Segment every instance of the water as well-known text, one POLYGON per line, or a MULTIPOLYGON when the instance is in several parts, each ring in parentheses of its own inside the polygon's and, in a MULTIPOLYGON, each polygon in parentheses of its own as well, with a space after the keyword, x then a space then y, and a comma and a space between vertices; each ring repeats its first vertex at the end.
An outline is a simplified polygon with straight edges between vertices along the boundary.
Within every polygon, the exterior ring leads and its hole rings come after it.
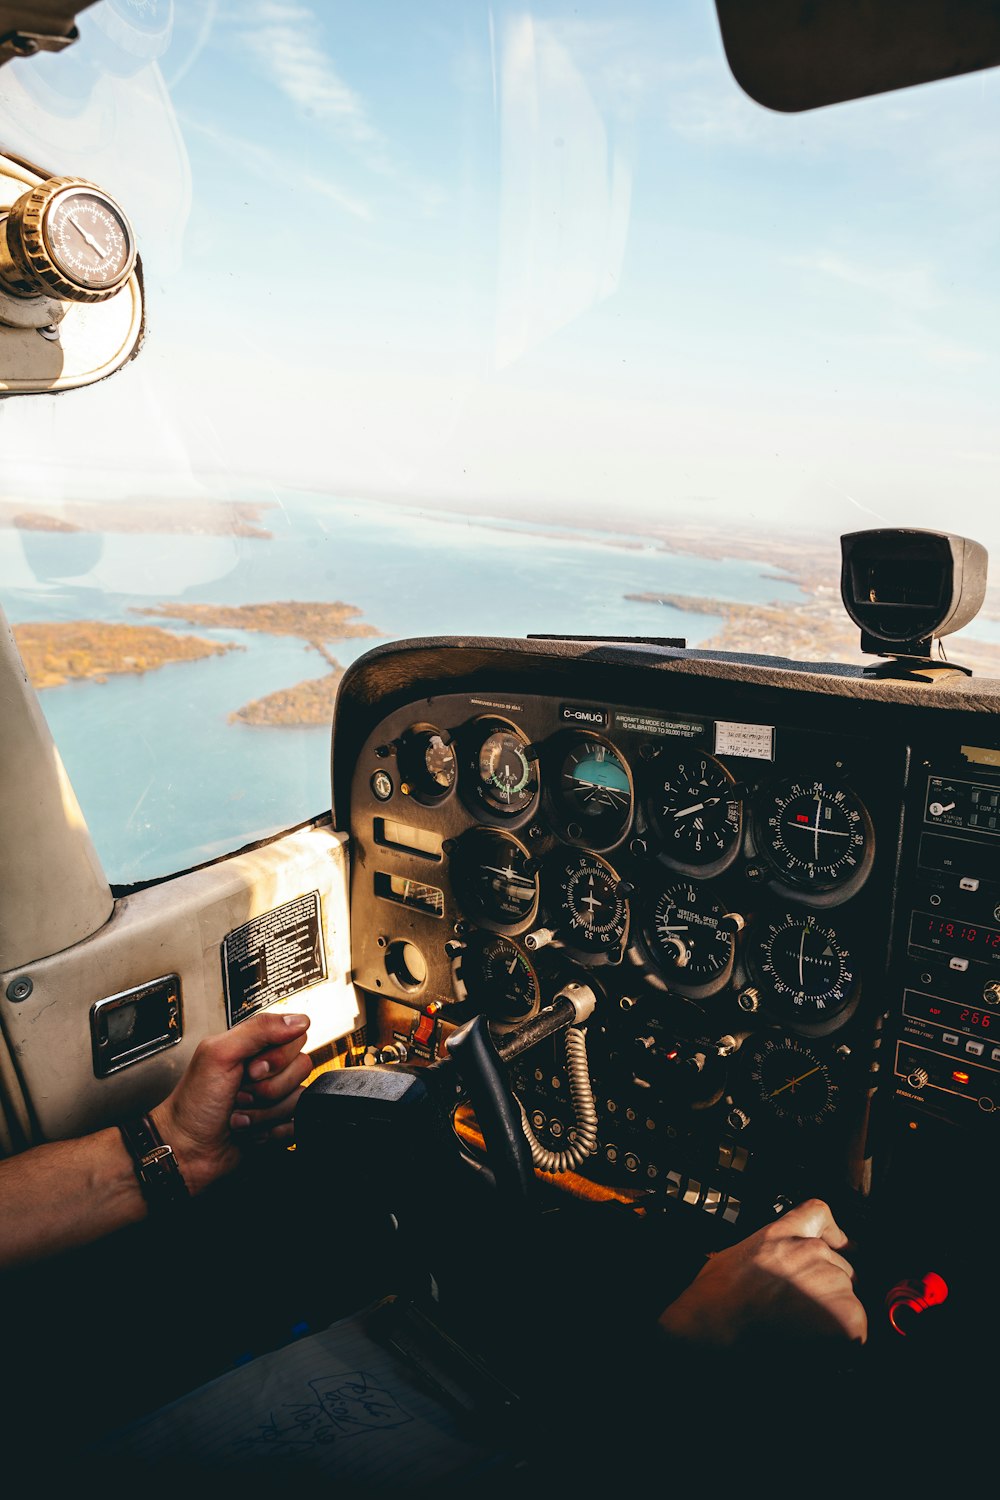
MULTIPOLYGON (((679 593, 744 602, 802 598, 793 584, 776 582, 747 560, 674 556, 650 546, 614 545, 623 538, 374 503, 357 504, 299 495, 265 513, 274 539, 0 531, 0 597, 10 622, 84 619, 144 623, 134 609, 162 602, 226 604, 339 600, 356 606, 384 640, 443 634, 522 636, 531 633, 679 636, 695 646, 719 629, 719 618, 624 599, 631 592, 679 593)), ((319 813, 329 807, 329 728, 263 728, 230 722, 229 715, 252 699, 326 673, 325 663, 299 639, 149 620, 171 629, 242 647, 219 657, 42 691, 41 701, 111 882, 122 885, 185 868, 319 813)), ((331 653, 345 666, 377 642, 373 637, 330 642, 331 653)))

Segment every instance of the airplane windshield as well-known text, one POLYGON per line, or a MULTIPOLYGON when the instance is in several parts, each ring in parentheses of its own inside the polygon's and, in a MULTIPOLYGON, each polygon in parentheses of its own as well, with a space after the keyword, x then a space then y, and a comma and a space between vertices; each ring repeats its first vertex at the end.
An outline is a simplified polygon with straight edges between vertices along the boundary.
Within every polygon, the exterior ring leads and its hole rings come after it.
MULTIPOLYGON (((0 597, 109 877, 118 887, 168 875, 308 819, 329 808, 329 725, 342 670, 376 642, 440 634, 645 636, 809 660, 860 660, 858 634, 839 602, 840 534, 877 526, 945 529, 996 547, 1000 81, 996 70, 796 115, 772 113, 746 97, 728 70, 710 0, 509 4, 250 0, 235 9, 201 0, 106 1, 79 14, 80 41, 60 55, 17 60, 0 69, 0 148, 49 174, 85 177, 113 194, 131 216, 143 266, 147 328, 138 358, 88 389, 0 401, 0 597)), ((1000 606, 993 597, 948 653, 1000 676, 1000 606)))

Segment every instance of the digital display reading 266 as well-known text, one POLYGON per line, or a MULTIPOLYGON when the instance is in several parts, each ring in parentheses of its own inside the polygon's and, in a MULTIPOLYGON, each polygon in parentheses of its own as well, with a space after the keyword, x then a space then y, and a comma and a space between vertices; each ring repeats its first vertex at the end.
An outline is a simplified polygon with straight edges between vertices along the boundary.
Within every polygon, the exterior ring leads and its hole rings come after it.
POLYGON ((912 946, 946 952, 985 962, 1000 962, 1000 930, 921 912, 914 912, 911 918, 910 941, 912 946))

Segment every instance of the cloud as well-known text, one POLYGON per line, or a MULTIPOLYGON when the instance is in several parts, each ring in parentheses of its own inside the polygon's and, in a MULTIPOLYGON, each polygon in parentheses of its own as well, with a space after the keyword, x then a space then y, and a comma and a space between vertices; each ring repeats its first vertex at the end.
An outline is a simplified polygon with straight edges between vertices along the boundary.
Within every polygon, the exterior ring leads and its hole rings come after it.
POLYGON ((343 80, 323 46, 319 18, 308 7, 279 0, 260 0, 242 13, 244 45, 277 87, 302 114, 330 122, 339 135, 364 152, 370 164, 386 169, 383 138, 371 121, 363 98, 343 80))
POLYGON ((243 166, 249 167, 270 184, 279 181, 286 187, 298 187, 327 198, 349 215, 365 221, 370 221, 373 215, 368 204, 356 196, 347 192, 329 178, 295 165, 287 154, 222 130, 213 123, 186 113, 182 118, 185 131, 199 134, 243 166))
POLYGON ((932 274, 928 266, 917 264, 879 267, 850 260, 836 253, 822 251, 813 255, 790 257, 786 263, 802 267, 854 287, 866 290, 889 302, 911 311, 926 311, 940 304, 941 299, 935 288, 932 274))

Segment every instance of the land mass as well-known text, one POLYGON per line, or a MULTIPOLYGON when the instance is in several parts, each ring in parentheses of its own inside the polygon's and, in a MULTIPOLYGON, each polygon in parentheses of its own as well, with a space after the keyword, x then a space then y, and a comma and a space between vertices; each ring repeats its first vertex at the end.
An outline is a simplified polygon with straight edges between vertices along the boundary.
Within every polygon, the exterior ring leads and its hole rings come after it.
MULTIPOLYGON (((669 609, 720 617, 720 629, 699 643, 699 649, 776 656, 804 662, 842 662, 848 664, 871 664, 873 658, 860 651, 860 631, 845 615, 839 591, 824 585, 808 601, 755 605, 670 593, 641 592, 624 596, 629 601, 661 604, 669 609)), ((1000 645, 964 637, 947 650, 949 658, 984 675, 1000 676, 1000 645)))
POLYGON ((379 630, 354 618, 362 612, 355 606, 338 601, 327 602, 287 601, 235 606, 172 604, 144 608, 135 612, 161 617, 178 618, 205 628, 235 629, 301 638, 330 667, 327 676, 306 680, 248 703, 229 715, 229 720, 257 727, 329 727, 343 667, 327 648, 327 642, 338 639, 379 636, 379 630))
POLYGON ((343 669, 338 663, 335 670, 321 678, 305 680, 288 689, 279 690, 247 704, 229 715, 229 721, 243 723, 255 727, 330 727, 339 684, 343 676, 343 669))
POLYGON ((31 623, 13 626, 13 634, 29 678, 36 690, 65 685, 68 681, 90 679, 104 682, 110 675, 141 674, 175 662, 198 660, 243 648, 227 643, 218 643, 192 636, 180 636, 154 626, 135 626, 93 621, 31 623))
POLYGON ((1 500, 0 505, 0 528, 59 533, 84 532, 238 536, 267 540, 274 534, 259 524, 267 506, 251 502, 132 501, 73 502, 65 507, 60 504, 31 506, 19 501, 1 500), (73 519, 62 513, 65 508, 73 519))

